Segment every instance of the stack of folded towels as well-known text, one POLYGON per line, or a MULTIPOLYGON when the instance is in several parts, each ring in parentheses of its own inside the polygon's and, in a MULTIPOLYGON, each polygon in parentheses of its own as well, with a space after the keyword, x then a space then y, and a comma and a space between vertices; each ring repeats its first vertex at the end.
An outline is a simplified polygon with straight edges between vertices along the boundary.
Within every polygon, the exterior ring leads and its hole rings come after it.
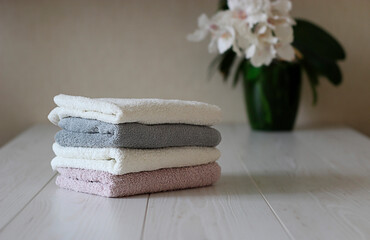
POLYGON ((56 155, 51 164, 53 169, 59 172, 56 183, 60 187, 76 191, 110 197, 118 197, 148 193, 206 186, 214 183, 219 179, 221 170, 219 166, 215 161, 220 157, 220 151, 214 147, 219 144, 221 137, 218 131, 210 126, 220 121, 221 113, 219 107, 201 102, 173 100, 149 99, 125 99, 101 98, 97 99, 75 96, 59 95, 53 98, 58 107, 52 110, 48 117, 51 122, 63 129, 56 134, 53 149, 56 155))

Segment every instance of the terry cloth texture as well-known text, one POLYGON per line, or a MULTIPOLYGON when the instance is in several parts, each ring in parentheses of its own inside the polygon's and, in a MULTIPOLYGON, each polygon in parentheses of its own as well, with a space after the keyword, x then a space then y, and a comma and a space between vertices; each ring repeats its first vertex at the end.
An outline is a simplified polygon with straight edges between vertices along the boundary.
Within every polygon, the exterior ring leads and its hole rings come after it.
POLYGON ((200 187, 210 185, 217 181, 219 178, 221 173, 221 169, 217 163, 212 163, 208 164, 189 167, 173 168, 167 168, 154 171, 150 171, 120 175, 113 175, 106 172, 72 168, 59 168, 57 169, 60 174, 56 180, 56 184, 63 188, 75 191, 109 197, 120 197, 140 194, 182 189, 200 187))
POLYGON ((221 111, 219 107, 205 103, 191 101, 152 99, 128 99, 106 98, 90 98, 78 96, 60 95, 56 95, 53 101, 59 106, 51 111, 48 117, 51 122, 57 125, 60 119, 68 117, 77 117, 89 119, 94 119, 115 124, 132 122, 136 122, 146 124, 177 123, 181 123, 199 125, 212 125, 219 122, 221 118, 221 111))
POLYGON ((77 118, 64 118, 59 121, 59 126, 63 129, 56 134, 55 140, 60 146, 75 147, 87 147, 94 148, 112 147, 135 148, 158 148, 171 147, 194 146, 213 147, 219 144, 221 137, 220 133, 216 129, 205 126, 182 124, 168 124, 148 125, 137 123, 113 124, 96 120, 77 118))
POLYGON ((56 156, 51 163, 52 167, 54 170, 60 167, 78 168, 105 171, 115 175, 119 175, 133 172, 150 171, 165 168, 190 166, 204 164, 214 162, 220 157, 220 153, 218 149, 205 147, 180 147, 153 149, 144 149, 110 148, 92 148, 70 147, 63 147, 56 143, 53 143, 53 150, 56 156))

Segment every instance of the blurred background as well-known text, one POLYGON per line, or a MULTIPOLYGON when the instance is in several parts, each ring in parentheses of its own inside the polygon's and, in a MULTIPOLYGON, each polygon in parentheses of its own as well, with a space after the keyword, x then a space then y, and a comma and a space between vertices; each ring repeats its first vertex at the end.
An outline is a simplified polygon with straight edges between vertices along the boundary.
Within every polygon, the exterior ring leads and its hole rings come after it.
MULTIPOLYGON (((210 55, 207 50, 208 41, 194 44, 187 41, 185 36, 196 29, 198 16, 204 12, 210 15, 216 11, 218 0, 158 0, 154 1, 134 0, 109 1, 91 0, 70 0, 58 1, 36 0, 0 0, 0 146, 33 124, 40 122, 47 122, 47 114, 55 106, 52 97, 60 93, 93 97, 150 98, 171 98, 202 101, 218 105, 222 108, 224 123, 243 123, 247 121, 241 85, 233 89, 230 82, 226 85, 218 74, 211 80, 207 82, 207 68, 214 55, 210 55)), ((366 0, 311 0, 293 1, 292 15, 313 21, 330 32, 341 42, 347 53, 347 59, 340 63, 343 73, 343 85, 334 87, 325 80, 321 81, 318 93, 319 101, 317 106, 312 106, 312 97, 307 81, 304 81, 301 104, 296 127, 303 128, 333 125, 348 125, 370 136, 370 73, 369 69, 370 57, 370 1, 366 0)))

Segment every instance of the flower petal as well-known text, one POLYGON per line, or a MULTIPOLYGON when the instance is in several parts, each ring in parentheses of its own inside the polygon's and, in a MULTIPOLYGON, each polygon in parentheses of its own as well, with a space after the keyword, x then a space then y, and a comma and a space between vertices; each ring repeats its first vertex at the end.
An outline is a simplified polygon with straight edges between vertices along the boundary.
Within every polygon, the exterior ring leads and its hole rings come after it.
POLYGON ((207 15, 203 13, 203 14, 200 15, 198 19, 198 27, 202 29, 203 28, 207 28, 210 23, 210 21, 207 16, 207 15))
POLYGON ((291 26, 287 25, 279 25, 275 28, 274 32, 276 36, 280 41, 280 42, 286 44, 284 43, 289 43, 293 42, 293 29, 291 26))
POLYGON ((208 32, 207 30, 199 29, 194 32, 194 33, 187 35, 187 40, 189 41, 193 41, 195 42, 203 40, 206 36, 207 36, 208 32))
POLYGON ((227 0, 227 4, 229 9, 232 10, 234 10, 242 7, 242 1, 238 0, 227 0))
POLYGON ((278 56, 282 59, 288 61, 293 61, 295 57, 295 54, 294 49, 290 44, 286 44, 281 46, 276 49, 277 53, 278 56))
POLYGON ((265 25, 257 25, 257 29, 258 29, 257 33, 260 34, 262 34, 266 32, 267 30, 267 26, 265 25))
POLYGON ((219 38, 217 41, 217 46, 220 54, 224 53, 227 50, 232 46, 233 42, 233 41, 228 38, 224 39, 226 38, 219 38))
POLYGON ((255 54, 256 50, 256 45, 252 44, 246 51, 246 58, 248 59, 252 58, 255 54))
POLYGON ((208 49, 209 53, 213 53, 217 52, 217 38, 213 37, 212 38, 208 46, 208 49))
POLYGON ((223 53, 230 48, 233 44, 235 37, 235 33, 233 28, 229 27, 227 27, 227 31, 226 31, 218 38, 217 43, 218 49, 221 54, 223 53))
POLYGON ((274 9, 280 12, 280 13, 284 13, 284 14, 289 12, 292 8, 292 4, 290 0, 275 0, 277 1, 272 1, 271 5, 273 9, 274 9))
POLYGON ((262 66, 263 64, 268 66, 275 57, 276 52, 273 46, 274 45, 270 45, 266 44, 265 45, 257 48, 255 53, 251 59, 251 62, 253 66, 258 67, 262 66))

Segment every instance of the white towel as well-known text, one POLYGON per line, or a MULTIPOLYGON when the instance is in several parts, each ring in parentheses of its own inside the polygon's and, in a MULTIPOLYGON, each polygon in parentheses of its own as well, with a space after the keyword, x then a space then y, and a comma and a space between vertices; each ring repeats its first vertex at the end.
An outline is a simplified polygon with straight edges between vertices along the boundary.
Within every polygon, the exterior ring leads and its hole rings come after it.
POLYGON ((54 97, 54 101, 58 106, 51 111, 48 117, 51 122, 57 125, 60 119, 68 117, 78 117, 90 119, 94 119, 115 124, 131 122, 137 122, 147 124, 174 123, 180 123, 200 125, 212 125, 218 123, 221 119, 221 111, 218 106, 192 101, 154 99, 126 99, 104 98, 91 98, 65 95, 61 94, 54 97))
POLYGON ((66 167, 86 169, 105 171, 115 175, 119 175, 133 172, 150 171, 165 168, 180 167, 197 165, 209 163, 216 161, 220 156, 219 150, 215 148, 201 147, 179 147, 155 149, 136 149, 114 148, 92 148, 70 147, 63 147, 54 142, 53 146, 53 150, 56 156, 51 163, 53 169, 55 170, 59 167, 66 167))

